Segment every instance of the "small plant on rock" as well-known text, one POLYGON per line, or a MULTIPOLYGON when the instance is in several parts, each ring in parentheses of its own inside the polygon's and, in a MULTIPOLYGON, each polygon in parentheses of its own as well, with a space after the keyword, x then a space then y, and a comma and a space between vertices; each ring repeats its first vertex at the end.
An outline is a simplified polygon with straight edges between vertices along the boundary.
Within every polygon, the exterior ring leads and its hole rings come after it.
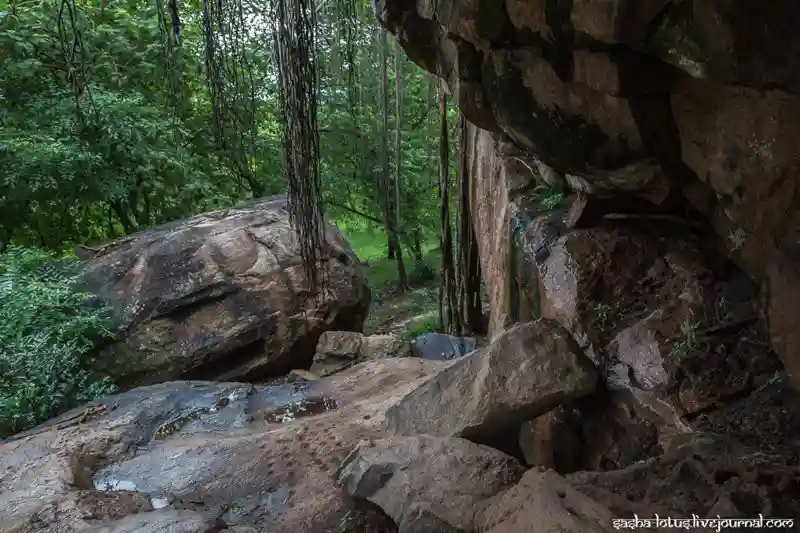
POLYGON ((348 510, 344 516, 340 520, 339 525, 339 529, 338 533, 349 533, 353 530, 357 523, 357 517, 356 513, 352 510, 348 510))
POLYGON ((744 230, 740 228, 736 228, 738 229, 730 231, 728 235, 728 239, 730 240, 733 251, 737 251, 742 248, 747 239, 747 236, 744 230))
POLYGON ((697 348, 698 344, 697 334, 699 327, 699 323, 693 320, 687 319, 680 326, 681 336, 672 346, 670 352, 670 356, 677 361, 681 361, 697 348))
POLYGON ((598 302, 594 307, 594 309, 596 320, 596 324, 599 328, 603 328, 607 326, 611 318, 611 314, 613 310, 612 306, 609 305, 602 302, 598 302))
POLYGON ((97 344, 112 335, 106 327, 107 309, 90 305, 88 296, 75 291, 77 276, 73 263, 66 261, 57 262, 51 254, 31 248, 10 247, 0 257, 0 438, 29 428, 83 402, 92 400, 114 391, 115 387, 110 379, 96 376, 92 370, 93 362, 90 354, 97 344))
POLYGON ((241 503, 237 502, 230 503, 224 503, 220 505, 218 513, 220 517, 228 513, 235 514, 239 514, 244 511, 244 507, 241 503))
POLYGON ((565 198, 563 190, 558 187, 548 184, 542 184, 537 186, 534 190, 538 198, 538 211, 541 213, 548 213, 562 206, 564 203, 565 198))

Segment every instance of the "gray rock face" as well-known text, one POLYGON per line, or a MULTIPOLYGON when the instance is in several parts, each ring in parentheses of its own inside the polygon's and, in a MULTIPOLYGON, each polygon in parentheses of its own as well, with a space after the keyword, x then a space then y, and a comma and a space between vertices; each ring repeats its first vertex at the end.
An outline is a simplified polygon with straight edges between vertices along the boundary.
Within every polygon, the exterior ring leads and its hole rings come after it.
POLYGON ((430 360, 437 360, 446 361, 456 359, 465 355, 473 351, 476 346, 476 341, 472 338, 466 338, 437 333, 426 333, 416 338, 413 345, 413 350, 414 356, 430 360))
POLYGON ((397 524, 399 533, 461 533, 473 531, 473 514, 479 503, 509 487, 521 477, 524 469, 516 460, 494 449, 456 438, 438 438, 421 435, 413 437, 396 437, 370 442, 362 442, 344 462, 338 474, 339 483, 348 495, 367 500, 381 507, 397 524))
POLYGON ((589 394, 595 390, 599 377, 596 369, 564 329, 550 321, 541 320, 517 326, 505 332, 490 345, 452 363, 448 367, 407 395, 402 401, 387 412, 387 425, 394 434, 404 435, 425 434, 440 436, 460 436, 477 442, 486 443, 495 435, 500 434, 549 411, 566 401, 589 394))

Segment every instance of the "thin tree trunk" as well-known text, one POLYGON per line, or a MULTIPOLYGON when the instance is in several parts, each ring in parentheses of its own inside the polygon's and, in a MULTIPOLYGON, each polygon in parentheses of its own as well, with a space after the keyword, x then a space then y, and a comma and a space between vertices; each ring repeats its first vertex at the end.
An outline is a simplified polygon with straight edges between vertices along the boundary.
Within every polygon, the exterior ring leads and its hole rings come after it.
POLYGON ((381 130, 380 135, 381 151, 381 164, 383 177, 382 188, 385 205, 384 214, 389 243, 389 250, 394 252, 394 258, 397 262, 398 276, 398 292, 404 292, 408 286, 402 252, 398 235, 397 177, 390 168, 388 135, 389 119, 389 102, 388 61, 386 31, 381 25, 378 37, 379 64, 381 80, 381 130))
POLYGON ((472 182, 469 170, 467 147, 467 126, 463 115, 459 115, 458 138, 458 150, 459 156, 457 172, 458 196, 457 225, 458 225, 456 249, 457 265, 456 270, 458 302, 458 309, 463 334, 484 333, 480 286, 481 282, 481 271, 478 250, 477 236, 475 231, 472 204, 472 182))
POLYGON ((440 131, 440 178, 439 182, 440 198, 440 235, 441 263, 440 275, 441 279, 439 296, 440 320, 443 330, 448 333, 457 334, 461 332, 460 318, 457 309, 457 301, 456 284, 453 253, 452 232, 450 220, 449 191, 450 172, 449 167, 449 147, 447 121, 447 97, 441 89, 440 102, 441 126, 440 131))
POLYGON ((411 250, 416 262, 420 263, 424 261, 424 257, 422 249, 421 240, 421 233, 419 228, 415 228, 412 234, 412 243, 411 250))
POLYGON ((110 205, 118 219, 122 225, 126 236, 139 230, 138 229, 136 222, 130 215, 121 201, 113 201, 110 205))
POLYGON ((117 234, 114 225, 113 217, 114 218, 113 208, 109 204, 107 212, 107 237, 110 241, 117 238, 117 234))
POLYGON ((398 235, 403 232, 401 195, 402 181, 401 169, 402 157, 402 143, 401 132, 403 101, 402 96, 402 79, 403 71, 402 54, 399 43, 395 43, 395 113, 396 117, 395 132, 395 175, 393 191, 394 195, 394 233, 397 244, 396 256, 398 272, 398 291, 405 292, 408 288, 408 280, 403 258, 401 241, 398 235))

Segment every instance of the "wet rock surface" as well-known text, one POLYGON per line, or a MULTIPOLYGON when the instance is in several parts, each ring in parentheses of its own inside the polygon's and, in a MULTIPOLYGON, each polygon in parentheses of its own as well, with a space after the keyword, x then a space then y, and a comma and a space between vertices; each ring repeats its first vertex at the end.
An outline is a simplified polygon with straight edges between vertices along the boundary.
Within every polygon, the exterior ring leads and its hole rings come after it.
POLYGON ((41 531, 57 526, 63 531, 76 531, 100 525, 113 518, 124 520, 123 529, 139 520, 158 531, 155 520, 167 520, 176 531, 203 530, 205 522, 189 519, 171 523, 164 513, 170 510, 189 510, 222 525, 323 533, 354 509, 333 484, 333 473, 359 440, 378 437, 386 409, 425 376, 441 367, 441 363, 404 358, 366 363, 334 377, 303 384, 268 387, 234 383, 174 382, 140 388, 107 398, 103 409, 89 420, 62 428, 58 421, 70 419, 72 411, 48 424, 50 431, 34 430, 0 446, 0 470, 3 479, 0 497, 3 531, 14 525, 17 532, 41 531), (103 504, 83 505, 92 512, 64 512, 86 499, 85 494, 103 504), (110 506, 105 500, 121 502, 110 506))
POLYGON ((211 518, 195 512, 185 510, 150 512, 146 517, 133 515, 124 517, 110 524, 89 529, 93 533, 215 533, 222 528, 211 518))
POLYGON ((333 227, 327 228, 327 249, 319 266, 326 274, 328 285, 323 302, 310 298, 298 248, 285 206, 285 198, 278 196, 148 229, 104 246, 86 258, 85 288, 107 302, 113 309, 122 340, 109 347, 102 359, 121 368, 123 386, 136 386, 178 379, 252 380, 281 375, 294 368, 309 368, 319 334, 327 330, 361 330, 369 306, 370 292, 357 260, 343 236, 333 227))

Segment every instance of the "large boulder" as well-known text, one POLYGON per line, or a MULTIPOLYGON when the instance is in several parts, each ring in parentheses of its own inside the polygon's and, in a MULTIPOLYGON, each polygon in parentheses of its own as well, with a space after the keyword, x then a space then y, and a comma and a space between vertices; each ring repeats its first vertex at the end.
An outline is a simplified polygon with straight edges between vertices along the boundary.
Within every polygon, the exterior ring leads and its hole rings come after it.
POLYGON ((519 426, 525 421, 546 413, 563 403, 593 393, 598 383, 598 374, 591 362, 582 352, 567 331, 550 321, 540 320, 511 328, 489 345, 453 362, 445 369, 410 393, 387 413, 389 429, 399 435, 426 434, 440 436, 457 436, 481 443, 490 443, 499 435, 503 435, 519 426))
MULTIPOLYGON (((528 461, 558 468, 561 472, 578 469, 619 468, 660 453, 672 437, 692 430, 693 422, 713 414, 721 428, 735 419, 715 414, 724 406, 735 404, 775 376, 783 366, 769 342, 774 320, 764 320, 764 288, 727 256, 709 226, 697 212, 685 217, 680 202, 664 209, 632 196, 601 195, 592 182, 589 200, 581 193, 567 194, 554 210, 543 209, 537 189, 553 177, 543 164, 497 135, 473 128, 466 137, 477 198, 474 212, 491 311, 491 335, 496 338, 511 324, 547 317, 565 327, 600 370, 607 391, 568 407, 569 416, 526 423, 521 445, 528 461), (581 443, 552 449, 550 435, 558 433, 562 442, 581 443)), ((564 175, 570 186, 582 187, 588 184, 564 175)), ((749 435, 758 442, 760 432, 749 435)))
POLYGON ((110 304, 114 311, 121 339, 107 349, 108 359, 119 364, 123 385, 142 385, 177 379, 250 380, 282 374, 293 368, 309 368, 319 335, 329 329, 361 331, 368 309, 371 294, 358 261, 344 237, 334 227, 327 227, 327 246, 318 267, 324 276, 324 298, 316 297, 309 292, 295 234, 290 225, 284 197, 273 197, 217 212, 209 213, 139 232, 95 250, 86 261, 85 288, 110 304))
POLYGON ((0 532, 56 531, 70 533, 105 527, 104 531, 210 531, 209 527, 254 527, 261 531, 288 531, 300 533, 326 533, 344 520, 358 521, 354 514, 359 512, 334 484, 334 472, 359 441, 380 438, 386 410, 426 376, 442 368, 443 363, 407 357, 364 363, 336 376, 308 383, 267 387, 240 383, 174 382, 138 388, 105 398, 102 405, 83 406, 0 445, 0 532), (210 524, 193 513, 212 518, 210 524))

